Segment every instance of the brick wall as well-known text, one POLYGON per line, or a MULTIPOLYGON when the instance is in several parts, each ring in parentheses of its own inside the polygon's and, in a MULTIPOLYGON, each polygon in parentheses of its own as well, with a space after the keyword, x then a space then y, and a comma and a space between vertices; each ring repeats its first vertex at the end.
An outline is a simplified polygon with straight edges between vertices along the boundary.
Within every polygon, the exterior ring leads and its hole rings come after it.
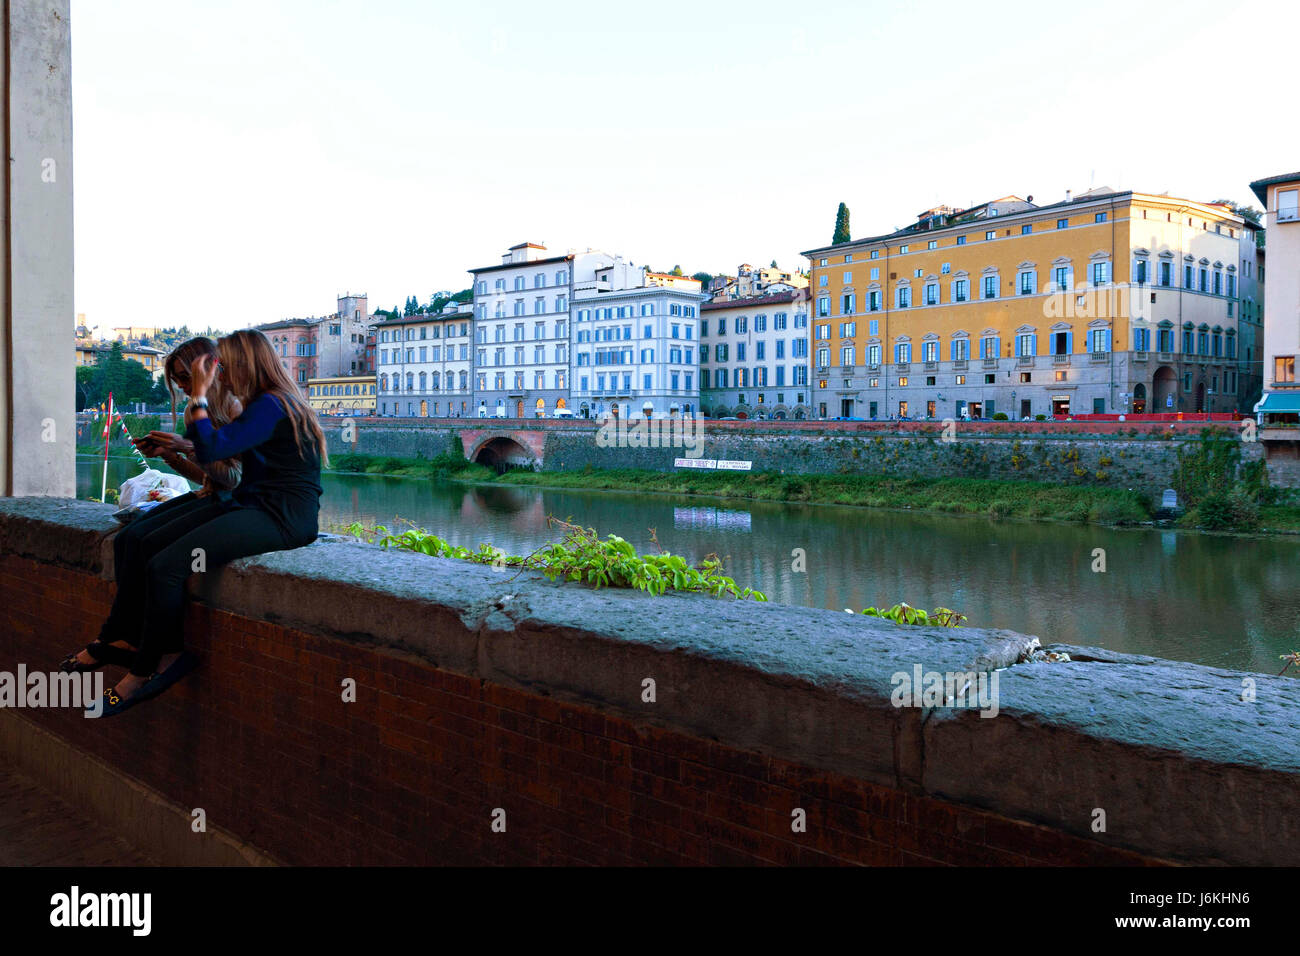
MULTIPOLYGON (((306 865, 435 864, 1143 864, 1156 860, 1052 829, 635 721, 442 669, 393 650, 355 644, 193 603, 187 610, 188 645, 203 658, 203 667, 163 696, 113 720, 89 721, 69 710, 25 711, 27 718, 160 792, 183 809, 204 808, 208 820, 286 863, 306 865), (357 703, 341 702, 343 679, 356 680, 357 703), (806 810, 807 833, 792 833, 792 810, 806 810), (504 808, 506 833, 493 833, 491 814, 504 808)), ((52 669, 63 654, 94 638, 110 604, 113 586, 94 573, 6 553, 0 556, 0 669, 52 669)))

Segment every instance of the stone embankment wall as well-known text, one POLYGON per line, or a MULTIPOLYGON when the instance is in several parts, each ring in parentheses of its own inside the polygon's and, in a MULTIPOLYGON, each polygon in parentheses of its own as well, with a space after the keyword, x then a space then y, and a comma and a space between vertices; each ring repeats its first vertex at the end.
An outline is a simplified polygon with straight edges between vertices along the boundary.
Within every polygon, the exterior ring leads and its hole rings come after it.
MULTIPOLYGON (((692 455, 685 445, 699 448, 703 458, 753 462, 754 470, 804 474, 847 474, 926 478, 971 477, 1129 488, 1157 497, 1171 485, 1179 449, 1198 438, 1204 426, 1190 423, 1167 425, 1004 423, 959 423, 946 436, 942 425, 931 423, 709 423, 673 447, 646 447, 629 432, 616 445, 600 439, 600 430, 590 422, 467 421, 463 423, 410 424, 362 420, 355 423, 355 443, 344 443, 339 422, 326 425, 331 453, 350 451, 372 455, 433 457, 453 450, 456 437, 466 431, 474 439, 463 444, 468 455, 484 433, 512 436, 523 446, 533 445, 536 432, 544 434, 543 453, 533 459, 545 471, 633 468, 673 472, 675 459, 692 455)), ((1253 461, 1263 457, 1261 444, 1242 441, 1242 460, 1253 461)), ((666 430, 655 441, 669 438, 666 430)))

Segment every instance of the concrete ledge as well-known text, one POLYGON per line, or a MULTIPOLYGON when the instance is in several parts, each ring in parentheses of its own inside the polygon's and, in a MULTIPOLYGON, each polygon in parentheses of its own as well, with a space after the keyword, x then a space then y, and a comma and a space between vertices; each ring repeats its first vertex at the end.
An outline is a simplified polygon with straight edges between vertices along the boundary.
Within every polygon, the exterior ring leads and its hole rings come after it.
MULTIPOLYGON (((195 597, 221 610, 425 661, 445 670, 901 790, 965 804, 1157 858, 1193 863, 1295 865, 1300 855, 1300 682, 1074 647, 1072 663, 1020 663, 1037 639, 1007 631, 905 627, 845 613, 670 594, 662 598, 548 582, 542 577, 343 542, 321 542, 300 550, 246 559, 192 581, 195 597), (916 668, 939 673, 999 670, 999 715, 988 720, 967 709, 893 707, 893 675, 916 668), (656 703, 640 699, 646 678, 656 681, 656 703), (1244 680, 1254 681, 1255 701, 1241 701, 1244 680), (1097 809, 1105 811, 1106 831, 1093 832, 1097 809)), ((105 574, 103 536, 114 529, 110 507, 80 502, 0 499, 0 550, 105 574)))

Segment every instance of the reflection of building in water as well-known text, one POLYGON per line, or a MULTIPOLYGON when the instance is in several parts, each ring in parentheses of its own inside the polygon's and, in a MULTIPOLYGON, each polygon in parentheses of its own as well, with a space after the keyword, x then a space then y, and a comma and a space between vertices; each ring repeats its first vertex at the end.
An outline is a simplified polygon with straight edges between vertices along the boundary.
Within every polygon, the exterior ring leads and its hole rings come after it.
POLYGON ((710 529, 720 529, 750 533, 752 529, 752 514, 747 511, 733 511, 714 508, 674 508, 674 529, 685 530, 705 528, 710 529))

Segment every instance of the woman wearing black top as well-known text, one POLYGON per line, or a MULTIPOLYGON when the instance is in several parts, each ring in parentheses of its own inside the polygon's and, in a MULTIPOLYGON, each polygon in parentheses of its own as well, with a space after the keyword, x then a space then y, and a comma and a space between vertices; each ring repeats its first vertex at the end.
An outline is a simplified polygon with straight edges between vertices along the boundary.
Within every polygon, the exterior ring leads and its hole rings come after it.
POLYGON ((191 369, 192 422, 184 437, 193 444, 196 461, 201 465, 238 456, 242 464, 242 479, 228 501, 223 501, 211 517, 156 552, 148 561, 144 622, 139 649, 129 674, 104 696, 101 715, 110 717, 162 692, 195 667, 197 660, 183 648, 183 606, 185 581, 194 570, 210 570, 236 558, 308 545, 317 537, 324 437, 313 410, 303 401, 263 333, 247 329, 219 339, 220 364, 202 356, 191 369), (207 412, 207 394, 216 378, 244 403, 242 415, 222 427, 215 427, 207 412))

